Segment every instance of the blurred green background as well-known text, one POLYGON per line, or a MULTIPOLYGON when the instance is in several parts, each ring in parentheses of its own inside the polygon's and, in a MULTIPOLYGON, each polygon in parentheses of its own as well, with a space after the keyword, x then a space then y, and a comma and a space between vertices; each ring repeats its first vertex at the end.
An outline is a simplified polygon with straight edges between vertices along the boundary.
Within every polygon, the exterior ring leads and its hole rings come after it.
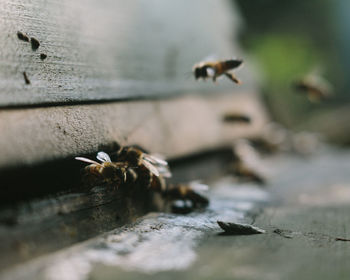
POLYGON ((273 118, 287 127, 296 131, 305 130, 313 131, 322 133, 328 141, 344 145, 350 145, 350 98, 348 93, 350 85, 347 78, 347 74, 350 69, 350 56, 347 51, 350 47, 350 0, 344 0, 239 0, 233 2, 242 15, 244 23, 240 36, 240 41, 247 54, 253 57, 262 75, 262 92, 273 118), (312 103, 304 96, 295 92, 291 85, 293 81, 315 70, 334 86, 334 95, 330 99, 320 103, 312 103))

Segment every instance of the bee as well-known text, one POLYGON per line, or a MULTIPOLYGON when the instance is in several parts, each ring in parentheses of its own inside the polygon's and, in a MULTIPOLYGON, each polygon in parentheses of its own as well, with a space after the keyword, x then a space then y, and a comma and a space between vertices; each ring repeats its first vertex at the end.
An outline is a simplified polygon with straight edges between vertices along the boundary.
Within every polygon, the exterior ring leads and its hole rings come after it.
POLYGON ((197 181, 193 181, 188 183, 169 184, 166 189, 163 193, 163 197, 169 200, 174 202, 172 205, 172 212, 177 213, 185 214, 191 212, 195 209, 205 207, 209 204, 209 200, 200 193, 208 190, 208 185, 202 184, 197 181))
POLYGON ((225 114, 223 117, 223 121, 229 123, 241 123, 250 124, 251 122, 251 118, 248 116, 243 114, 235 113, 228 113, 230 114, 225 114))
POLYGON ((206 62, 201 62, 193 66, 193 72, 196 80, 200 78, 204 79, 211 77, 213 81, 214 82, 215 82, 217 77, 224 75, 232 81, 237 84, 241 84, 240 80, 237 79, 235 75, 227 71, 233 70, 243 64, 243 60, 233 59, 229 60, 220 61, 206 62))
POLYGON ((145 151, 137 147, 131 146, 127 146, 125 147, 121 147, 116 153, 115 158, 116 162, 125 162, 127 165, 137 167, 138 179, 142 185, 146 185, 146 187, 150 187, 152 184, 153 176, 157 177, 162 176, 163 178, 167 178, 171 177, 171 173, 168 166, 168 163, 164 160, 157 156, 146 153, 145 151))
POLYGON ((301 93, 303 93, 307 95, 308 99, 312 102, 318 102, 322 100, 326 99, 332 95, 332 87, 327 81, 321 77, 316 75, 309 75, 296 81, 293 84, 294 89, 301 93))
POLYGON ((232 173, 242 180, 245 181, 251 181, 261 185, 265 185, 266 184, 266 180, 259 174, 253 169, 249 167, 244 163, 240 160, 238 160, 231 165, 232 171, 232 173))
POLYGON ((76 160, 88 163, 91 163, 84 168, 83 180, 86 185, 92 185, 98 183, 106 183, 117 187, 126 182, 128 178, 128 174, 135 181, 133 172, 126 163, 122 162, 112 162, 108 154, 102 151, 97 154, 97 158, 100 162, 95 161, 84 157, 75 157, 76 160))
POLYGON ((233 174, 243 181, 252 181, 261 185, 265 185, 266 181, 264 177, 260 175, 258 171, 254 171, 260 166, 259 160, 253 147, 244 141, 237 141, 233 148, 233 160, 229 168, 233 174))

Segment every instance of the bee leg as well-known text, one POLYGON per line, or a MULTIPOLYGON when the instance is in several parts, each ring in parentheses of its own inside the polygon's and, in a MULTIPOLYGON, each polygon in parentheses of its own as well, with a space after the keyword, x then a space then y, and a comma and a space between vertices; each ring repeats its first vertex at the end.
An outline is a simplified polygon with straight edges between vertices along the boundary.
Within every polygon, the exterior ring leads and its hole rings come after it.
POLYGON ((167 188, 165 180, 162 176, 157 177, 157 176, 152 175, 151 185, 150 186, 153 191, 161 193, 164 195, 166 192, 167 188))
POLYGON ((226 78, 227 77, 231 80, 237 84, 241 84, 241 81, 235 77, 232 73, 225 73, 226 78))
POLYGON ((151 187, 153 175, 144 165, 140 165, 137 169, 136 171, 137 175, 137 181, 136 181, 138 185, 143 187, 147 188, 151 187))

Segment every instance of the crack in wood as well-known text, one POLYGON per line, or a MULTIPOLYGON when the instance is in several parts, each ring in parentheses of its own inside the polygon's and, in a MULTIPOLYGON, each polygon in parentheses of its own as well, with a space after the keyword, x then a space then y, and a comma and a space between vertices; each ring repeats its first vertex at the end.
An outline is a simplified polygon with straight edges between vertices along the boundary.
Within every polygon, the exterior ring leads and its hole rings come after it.
POLYGON ((306 232, 306 233, 294 231, 287 229, 283 229, 277 228, 273 230, 273 233, 277 234, 287 239, 292 239, 299 236, 306 237, 311 240, 318 241, 327 240, 328 242, 335 241, 343 241, 345 242, 350 241, 350 239, 341 237, 335 237, 327 234, 311 232, 306 232))

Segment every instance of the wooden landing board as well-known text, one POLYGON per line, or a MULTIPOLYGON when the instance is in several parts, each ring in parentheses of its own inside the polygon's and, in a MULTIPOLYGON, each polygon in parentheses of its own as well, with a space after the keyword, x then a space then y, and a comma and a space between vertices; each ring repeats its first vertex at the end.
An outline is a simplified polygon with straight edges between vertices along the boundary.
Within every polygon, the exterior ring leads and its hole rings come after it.
POLYGON ((61 280, 110 279, 248 279, 256 280, 285 279, 337 279, 344 280, 349 278, 350 242, 337 240, 336 238, 350 238, 349 224, 350 196, 349 151, 321 150, 319 154, 307 158, 288 155, 282 155, 264 159, 262 163, 269 175, 267 189, 262 189, 250 184, 239 184, 232 179, 226 178, 213 184, 209 196, 211 203, 208 210, 181 216, 161 213, 154 213, 144 217, 133 223, 62 251, 38 259, 1 274, 2 279, 23 279, 24 274, 27 279, 55 279, 58 274, 61 280), (223 236, 218 234, 222 231, 215 222, 219 219, 227 221, 251 223, 266 230, 266 234, 237 236, 223 236))
MULTIPOLYGON (((214 54, 219 58, 243 57, 242 52, 236 44, 235 40, 240 21, 232 5, 227 1, 196 0, 192 1, 181 0, 177 1, 141 0, 130 1, 116 0, 89 1, 83 0, 74 1, 38 0, 27 2, 13 0, 0 3, 0 98, 0 107, 27 106, 34 106, 52 104, 66 104, 140 98, 165 97, 195 90, 218 91, 223 88, 232 87, 232 82, 224 80, 220 81, 220 87, 209 83, 196 83, 191 72, 193 65, 208 56, 214 54), (39 49, 33 51, 30 43, 17 39, 18 30, 40 41, 39 49), (25 72, 31 84, 25 84, 23 72, 25 72), (40 54, 48 55, 46 59, 41 59, 40 54)), ((247 64, 239 74, 246 87, 252 89, 254 80, 247 64)))

